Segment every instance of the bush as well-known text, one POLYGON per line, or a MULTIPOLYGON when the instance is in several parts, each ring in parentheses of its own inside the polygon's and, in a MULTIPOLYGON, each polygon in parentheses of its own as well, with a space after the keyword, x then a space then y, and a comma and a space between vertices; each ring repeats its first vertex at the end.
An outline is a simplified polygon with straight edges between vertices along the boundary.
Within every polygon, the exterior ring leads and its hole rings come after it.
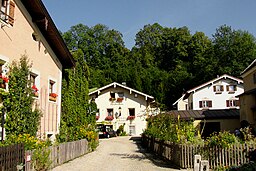
POLYGON ((226 131, 222 132, 217 133, 219 134, 215 133, 211 135, 211 136, 206 139, 205 144, 208 147, 212 147, 216 146, 225 148, 226 147, 230 147, 230 145, 234 144, 239 142, 239 140, 235 135, 230 133, 226 131))

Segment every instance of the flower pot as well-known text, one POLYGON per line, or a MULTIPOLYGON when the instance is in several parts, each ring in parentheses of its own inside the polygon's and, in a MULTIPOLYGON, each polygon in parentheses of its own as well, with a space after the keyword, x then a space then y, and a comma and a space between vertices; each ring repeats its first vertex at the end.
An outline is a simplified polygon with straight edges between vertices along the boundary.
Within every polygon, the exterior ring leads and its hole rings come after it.
POLYGON ((56 102, 57 97, 56 99, 56 97, 49 96, 49 100, 52 101, 56 102))

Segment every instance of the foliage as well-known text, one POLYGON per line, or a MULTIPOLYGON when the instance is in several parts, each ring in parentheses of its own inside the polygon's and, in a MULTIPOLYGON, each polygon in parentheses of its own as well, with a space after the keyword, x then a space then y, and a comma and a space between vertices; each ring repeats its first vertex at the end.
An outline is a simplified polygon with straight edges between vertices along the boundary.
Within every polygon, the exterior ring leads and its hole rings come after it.
POLYGON ((194 128, 193 123, 194 122, 181 120, 178 118, 179 119, 174 119, 171 115, 167 114, 161 114, 154 117, 148 119, 148 125, 147 129, 143 132, 147 135, 149 135, 162 140, 165 140, 178 143, 193 143, 194 141, 198 141, 196 128, 194 128))
POLYGON ((136 34, 135 41, 135 45, 130 51, 125 47, 122 39, 122 35, 119 31, 111 29, 104 25, 99 24, 92 27, 80 24, 71 27, 67 32, 63 33, 63 37, 70 50, 74 51, 81 49, 84 55, 84 59, 89 67, 90 74, 89 77, 89 88, 100 87, 104 86, 114 81, 119 83, 126 82, 127 86, 151 95, 161 104, 161 108, 166 109, 171 109, 172 105, 181 95, 185 91, 210 80, 221 74, 229 74, 238 78, 241 72, 253 61, 256 54, 256 46, 254 36, 246 31, 239 30, 235 30, 228 26, 224 25, 217 28, 212 38, 207 37, 203 32, 198 32, 191 34, 189 28, 185 27, 176 28, 164 27, 156 23, 146 25, 136 34))
POLYGON ((47 148, 37 148, 37 149, 33 151, 32 160, 32 162, 34 166, 34 170, 37 171, 46 171, 50 168, 52 161, 49 159, 50 155, 50 150, 47 148))
POLYGON ((208 147, 214 147, 216 146, 224 148, 229 147, 230 147, 230 145, 234 144, 239 142, 239 140, 235 135, 230 133, 226 131, 222 132, 216 133, 214 133, 209 137, 206 139, 205 144, 208 147))
POLYGON ((248 162, 250 163, 246 163, 240 166, 233 166, 226 170, 231 171, 255 171, 256 167, 256 163, 253 161, 248 162))
POLYGON ((124 125, 120 125, 116 132, 118 136, 126 136, 127 134, 124 130, 124 125))
POLYGON ((33 109, 34 100, 30 82, 28 79, 30 72, 31 65, 26 55, 22 55, 19 62, 15 61, 11 64, 10 68, 8 88, 9 88, 9 92, 3 102, 4 107, 7 113, 5 127, 7 139, 10 135, 18 136, 21 134, 29 134, 32 136, 36 136, 37 131, 39 127, 40 118, 42 114, 38 108, 33 109))

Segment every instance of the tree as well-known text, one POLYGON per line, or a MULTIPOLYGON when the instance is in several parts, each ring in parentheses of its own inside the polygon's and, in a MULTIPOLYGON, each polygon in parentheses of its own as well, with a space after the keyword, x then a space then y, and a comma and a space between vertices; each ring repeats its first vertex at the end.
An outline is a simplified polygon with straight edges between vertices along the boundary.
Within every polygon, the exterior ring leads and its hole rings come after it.
POLYGON ((36 107, 33 111, 34 98, 33 100, 33 93, 31 87, 30 81, 28 80, 30 72, 31 65, 26 55, 22 55, 19 62, 15 61, 11 64, 10 68, 8 88, 9 88, 9 93, 4 101, 4 106, 7 112, 6 119, 5 127, 7 139, 9 135, 15 135, 17 136, 21 134, 29 134, 35 137, 39 127, 41 114, 40 110, 36 107))

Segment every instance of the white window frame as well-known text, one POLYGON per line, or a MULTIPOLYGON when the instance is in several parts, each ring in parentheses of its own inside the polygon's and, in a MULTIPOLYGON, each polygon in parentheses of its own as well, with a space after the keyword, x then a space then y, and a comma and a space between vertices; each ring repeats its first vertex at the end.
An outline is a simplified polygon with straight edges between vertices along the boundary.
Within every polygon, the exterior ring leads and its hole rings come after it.
POLYGON ((9 12, 10 4, 10 0, 7 0, 7 2, 6 7, 4 7, 2 6, 2 2, 4 2, 4 0, 0 0, 0 21, 4 23, 4 24, 8 24, 9 26, 9 12))

